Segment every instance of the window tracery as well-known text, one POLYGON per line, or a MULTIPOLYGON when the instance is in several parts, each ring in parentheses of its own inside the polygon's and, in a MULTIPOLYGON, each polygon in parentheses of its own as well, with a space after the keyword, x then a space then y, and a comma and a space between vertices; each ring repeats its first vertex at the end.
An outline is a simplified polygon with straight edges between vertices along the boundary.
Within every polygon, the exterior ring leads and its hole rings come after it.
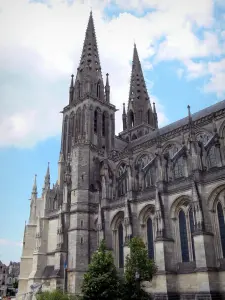
POLYGON ((119 211, 114 217, 111 223, 111 227, 113 235, 112 234, 113 241, 112 239, 113 245, 113 247, 115 255, 115 265, 120 268, 123 268, 124 266, 124 213, 123 211, 119 211))
POLYGON ((151 160, 151 156, 147 154, 145 154, 138 159, 137 164, 138 172, 142 172, 144 168, 148 167, 147 168, 144 172, 144 179, 143 177, 144 183, 144 188, 148 188, 154 185, 155 183, 155 171, 154 166, 151 166, 147 167, 147 166, 151 160))
POLYGON ((194 231, 193 214, 192 210, 190 206, 186 206, 188 207, 181 207, 178 215, 179 223, 179 230, 180 244, 181 258, 182 262, 187 262, 196 260, 195 259, 195 252, 193 236, 194 231))
POLYGON ((172 214, 172 219, 174 222, 174 231, 176 238, 177 256, 178 262, 186 262, 195 261, 195 248, 193 236, 194 232, 194 217, 191 205, 191 199, 180 197, 182 198, 177 199, 172 206, 171 210, 172 214))

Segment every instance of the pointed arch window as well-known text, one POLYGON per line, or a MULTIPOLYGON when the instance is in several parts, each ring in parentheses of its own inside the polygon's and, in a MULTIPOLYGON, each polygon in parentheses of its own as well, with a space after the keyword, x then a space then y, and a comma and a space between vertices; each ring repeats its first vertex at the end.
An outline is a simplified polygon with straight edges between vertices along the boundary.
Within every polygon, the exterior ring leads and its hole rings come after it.
POLYGON ((97 133, 98 131, 98 113, 97 108, 94 112, 94 133, 97 133))
POLYGON ((182 262, 189 262, 189 255, 188 238, 187 231, 186 218, 185 214, 183 210, 180 210, 179 215, 179 222, 180 240, 181 250, 182 258, 182 262))
POLYGON ((86 133, 86 106, 84 105, 82 112, 82 130, 84 136, 86 133))
POLYGON ((153 223, 151 218, 149 217, 147 221, 147 234, 148 250, 148 255, 150 259, 154 259, 154 246, 153 229, 153 223))
POLYGON ((119 268, 123 268, 124 266, 124 257, 123 240, 123 226, 121 222, 120 225, 118 227, 118 252, 119 264, 119 268))
POLYGON ((98 82, 97 85, 97 98, 100 98, 100 82, 98 82))
POLYGON ((106 129, 106 120, 105 113, 103 113, 102 116, 102 136, 105 136, 106 131, 105 133, 106 129))
POLYGON ((220 202, 218 202, 217 207, 217 214, 219 227, 219 231, 220 237, 221 245, 223 256, 224 259, 225 257, 225 226, 224 215, 222 206, 220 202))

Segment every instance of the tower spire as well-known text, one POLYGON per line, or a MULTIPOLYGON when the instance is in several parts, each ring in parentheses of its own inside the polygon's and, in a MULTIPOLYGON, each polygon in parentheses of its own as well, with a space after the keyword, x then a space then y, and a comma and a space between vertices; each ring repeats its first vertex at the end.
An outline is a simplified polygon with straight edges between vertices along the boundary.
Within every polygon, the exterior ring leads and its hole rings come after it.
POLYGON ((151 105, 150 100, 145 82, 141 65, 136 45, 134 42, 132 69, 130 87, 129 97, 128 110, 128 126, 129 128, 145 123, 150 124, 153 128, 157 127, 155 125, 154 116, 151 105))
POLYGON ((75 98, 74 96, 75 103, 78 99, 80 100, 84 97, 88 95, 96 98, 101 101, 104 101, 104 87, 98 50, 93 18, 92 11, 90 14, 85 36, 82 53, 79 66, 77 70, 77 74, 75 82, 75 92, 74 90, 75 98))

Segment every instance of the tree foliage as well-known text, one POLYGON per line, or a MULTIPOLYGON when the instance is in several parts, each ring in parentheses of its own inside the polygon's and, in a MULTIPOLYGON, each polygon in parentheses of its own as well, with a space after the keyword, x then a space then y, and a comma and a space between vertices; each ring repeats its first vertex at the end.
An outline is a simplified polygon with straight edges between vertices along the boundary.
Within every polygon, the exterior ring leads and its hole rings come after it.
POLYGON ((13 287, 14 289, 18 289, 18 280, 15 280, 14 284, 13 282, 13 287))
POLYGON ((148 252, 142 239, 138 237, 133 237, 129 243, 130 253, 126 258, 124 280, 125 278, 125 288, 124 299, 131 299, 129 298, 136 299, 149 299, 149 295, 141 288, 141 281, 151 281, 153 277, 157 270, 155 262, 148 257, 148 252))
POLYGON ((38 294, 37 295, 37 300, 75 300, 76 298, 76 297, 68 295, 69 294, 64 294, 61 290, 57 289, 53 291, 48 291, 42 292, 38 294))
POLYGON ((115 300, 119 298, 119 294, 121 291, 120 286, 120 282, 111 252, 107 250, 103 240, 100 245, 98 250, 93 254, 92 259, 87 272, 84 276, 84 279, 82 287, 82 298, 85 300, 101 300, 105 299, 110 300, 115 300))

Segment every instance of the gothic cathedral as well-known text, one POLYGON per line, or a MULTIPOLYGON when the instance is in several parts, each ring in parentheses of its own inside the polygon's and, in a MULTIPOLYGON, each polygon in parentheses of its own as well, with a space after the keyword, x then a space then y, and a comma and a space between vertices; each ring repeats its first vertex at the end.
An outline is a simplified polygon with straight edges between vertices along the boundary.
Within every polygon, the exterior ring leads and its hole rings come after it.
POLYGON ((25 225, 20 272, 18 297, 25 295, 33 284, 42 283, 42 290, 49 290, 62 287, 70 293, 79 293, 83 275, 100 240, 105 239, 108 248, 112 250, 116 266, 123 270, 125 257, 129 250, 126 244, 132 236, 141 236, 145 242, 150 258, 154 259, 158 267, 158 271, 152 282, 146 284, 146 290, 153 294, 155 299, 218 299, 219 295, 225 296, 225 100, 194 114, 187 108, 187 117, 162 128, 158 128, 157 110, 154 103, 151 104, 135 44, 134 48, 129 97, 127 109, 124 104, 122 117, 123 131, 116 137, 115 132, 115 116, 116 108, 110 101, 110 86, 108 73, 104 85, 92 14, 89 18, 81 59, 75 78, 72 74, 69 92, 69 104, 63 108, 63 122, 61 146, 58 164, 58 179, 54 185, 50 187, 50 171, 48 166, 41 197, 37 196, 36 177, 32 190, 29 222, 25 225))

